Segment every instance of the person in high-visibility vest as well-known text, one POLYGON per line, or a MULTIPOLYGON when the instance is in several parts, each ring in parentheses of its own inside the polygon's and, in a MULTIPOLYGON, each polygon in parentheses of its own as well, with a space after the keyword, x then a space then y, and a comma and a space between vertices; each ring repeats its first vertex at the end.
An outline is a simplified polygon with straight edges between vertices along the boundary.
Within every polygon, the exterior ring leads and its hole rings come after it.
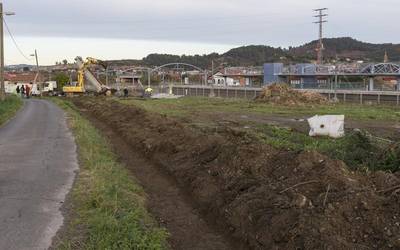
POLYGON ((152 95, 153 91, 154 90, 150 87, 149 87, 145 89, 145 96, 150 97, 152 95))

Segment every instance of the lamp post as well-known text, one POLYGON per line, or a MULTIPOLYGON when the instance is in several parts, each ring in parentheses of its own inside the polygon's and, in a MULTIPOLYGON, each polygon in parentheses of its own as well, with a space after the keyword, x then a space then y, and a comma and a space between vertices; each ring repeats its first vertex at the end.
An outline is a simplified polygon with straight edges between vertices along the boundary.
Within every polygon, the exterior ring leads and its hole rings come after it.
POLYGON ((0 44, 1 42, 0 49, 0 100, 3 101, 5 100, 5 93, 4 74, 4 35, 3 28, 4 16, 11 16, 16 14, 13 12, 3 12, 3 3, 0 3, 0 44))

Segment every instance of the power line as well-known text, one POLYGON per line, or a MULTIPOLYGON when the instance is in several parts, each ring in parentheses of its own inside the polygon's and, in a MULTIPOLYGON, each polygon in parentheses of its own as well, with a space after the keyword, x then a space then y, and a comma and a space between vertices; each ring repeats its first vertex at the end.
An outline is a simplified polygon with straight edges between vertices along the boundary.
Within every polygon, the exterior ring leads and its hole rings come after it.
POLYGON ((7 31, 11 38, 15 46, 19 52, 26 60, 31 61, 32 59, 28 57, 24 54, 19 46, 16 41, 7 23, 5 19, 3 17, 3 21, 6 27, 7 31))

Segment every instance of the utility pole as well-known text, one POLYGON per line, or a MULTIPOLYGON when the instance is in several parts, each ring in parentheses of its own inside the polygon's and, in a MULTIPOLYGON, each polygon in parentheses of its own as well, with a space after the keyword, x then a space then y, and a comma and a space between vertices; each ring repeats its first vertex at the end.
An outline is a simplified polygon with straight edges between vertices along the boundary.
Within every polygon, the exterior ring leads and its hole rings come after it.
MULTIPOLYGON (((38 84, 37 83, 39 76, 40 72, 39 71, 39 65, 37 52, 36 48, 34 54, 30 55, 33 57, 35 57, 36 63, 36 75, 34 80, 34 84, 38 84)), ((43 90, 43 86, 41 86, 41 90, 43 90)))
POLYGON ((318 21, 314 22, 315 24, 319 24, 319 42, 316 49, 317 53, 317 64, 322 64, 323 62, 323 52, 324 48, 323 41, 323 23, 327 23, 328 21, 323 19, 329 15, 323 12, 329 9, 327 8, 321 8, 319 9, 314 9, 314 12, 317 12, 317 16, 316 14, 314 17, 318 18, 318 21))
POLYGON ((214 73, 214 60, 212 60, 212 69, 211 70, 212 82, 214 85, 214 77, 213 79, 214 73))
POLYGON ((5 100, 5 96, 6 96, 5 92, 4 73, 4 34, 3 29, 4 17, 5 15, 9 16, 11 15, 15 15, 15 13, 11 12, 4 12, 3 9, 3 3, 0 2, 0 49, 0 100, 3 101, 5 100))
POLYGON ((151 88, 151 71, 153 71, 149 68, 147 73, 148 75, 148 88, 151 88))
POLYGON ((1 45, 0 52, 0 77, 1 91, 0 96, 2 102, 3 100, 4 102, 6 93, 5 92, 4 73, 4 41, 3 24, 4 18, 3 7, 3 3, 0 3, 0 23, 1 21, 0 28, 0 41, 1 45))
POLYGON ((108 86, 109 82, 109 71, 108 70, 109 68, 107 64, 106 71, 106 86, 108 86))

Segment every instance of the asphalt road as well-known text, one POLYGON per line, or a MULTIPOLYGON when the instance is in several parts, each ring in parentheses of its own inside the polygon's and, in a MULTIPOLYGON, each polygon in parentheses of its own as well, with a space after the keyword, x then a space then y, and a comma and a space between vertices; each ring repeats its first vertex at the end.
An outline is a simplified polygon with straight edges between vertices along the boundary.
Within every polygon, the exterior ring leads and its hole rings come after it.
POLYGON ((47 249, 51 244, 52 239, 63 223, 63 217, 60 211, 63 202, 74 181, 75 173, 78 168, 75 143, 72 135, 68 130, 64 113, 60 108, 50 102, 43 100, 27 100, 23 109, 18 113, 16 117, 0 128, 0 249, 47 249))

